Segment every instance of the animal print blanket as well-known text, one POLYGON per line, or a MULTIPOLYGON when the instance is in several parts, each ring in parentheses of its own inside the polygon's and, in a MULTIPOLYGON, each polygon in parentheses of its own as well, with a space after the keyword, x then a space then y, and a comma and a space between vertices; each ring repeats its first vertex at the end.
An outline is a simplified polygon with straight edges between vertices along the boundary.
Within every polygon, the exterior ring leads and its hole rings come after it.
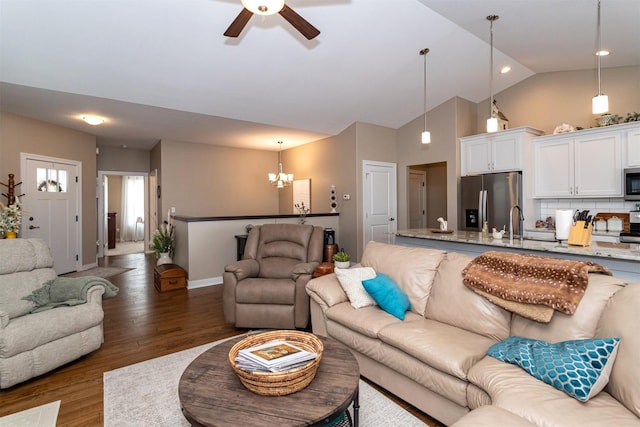
POLYGON ((463 282, 466 286, 480 294, 486 293, 506 301, 511 301, 519 303, 542 305, 569 315, 574 313, 587 287, 589 273, 599 273, 612 275, 611 271, 606 267, 590 262, 566 260, 534 255, 489 251, 477 257, 468 264, 463 271, 463 282))

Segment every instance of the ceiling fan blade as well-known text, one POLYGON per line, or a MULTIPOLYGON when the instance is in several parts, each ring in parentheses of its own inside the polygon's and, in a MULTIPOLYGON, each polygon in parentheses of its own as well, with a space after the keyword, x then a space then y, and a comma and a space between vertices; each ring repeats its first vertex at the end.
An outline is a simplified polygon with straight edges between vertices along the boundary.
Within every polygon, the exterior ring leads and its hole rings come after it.
POLYGON ((238 37, 250 19, 253 15, 253 13, 244 7, 238 15, 225 32, 224 35, 228 37, 238 37))
POLYGON ((320 34, 320 31, 311 24, 292 9, 285 4, 283 8, 278 12, 285 19, 304 36, 309 40, 313 39, 320 34))

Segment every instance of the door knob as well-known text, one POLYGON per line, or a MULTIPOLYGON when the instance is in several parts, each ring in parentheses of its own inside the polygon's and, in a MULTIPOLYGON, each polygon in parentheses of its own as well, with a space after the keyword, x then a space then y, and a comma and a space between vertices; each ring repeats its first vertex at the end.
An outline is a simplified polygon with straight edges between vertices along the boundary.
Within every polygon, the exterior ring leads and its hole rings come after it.
POLYGON ((41 227, 39 226, 35 226, 31 225, 28 227, 30 230, 34 229, 38 229, 41 227))
POLYGON ((395 221, 395 217, 394 219, 393 217, 388 220, 390 221, 395 221))

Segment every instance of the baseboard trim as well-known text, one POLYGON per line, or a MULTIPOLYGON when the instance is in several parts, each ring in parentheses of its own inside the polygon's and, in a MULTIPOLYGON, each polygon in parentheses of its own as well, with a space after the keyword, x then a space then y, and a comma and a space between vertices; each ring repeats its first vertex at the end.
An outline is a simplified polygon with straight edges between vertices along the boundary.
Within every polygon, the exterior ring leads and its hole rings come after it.
POLYGON ((187 280, 187 289, 193 289, 211 286, 223 284, 222 276, 215 277, 197 280, 187 280))

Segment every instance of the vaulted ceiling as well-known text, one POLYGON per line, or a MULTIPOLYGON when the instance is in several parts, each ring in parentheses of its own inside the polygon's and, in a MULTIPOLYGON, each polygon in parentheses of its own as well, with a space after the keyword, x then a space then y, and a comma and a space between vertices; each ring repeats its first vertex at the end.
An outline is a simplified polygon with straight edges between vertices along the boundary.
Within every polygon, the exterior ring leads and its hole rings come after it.
MULTIPOLYGON (((310 42, 279 15, 253 16, 239 38, 226 38, 223 33, 243 7, 239 0, 0 0, 0 110, 95 134, 100 145, 121 145, 149 149, 160 139, 167 139, 262 149, 277 149, 276 140, 284 140, 286 148, 336 134, 357 120, 397 129, 423 113, 423 60, 418 51, 427 47, 427 105, 429 110, 456 95, 477 103, 489 97, 489 24, 485 16, 495 13, 501 17, 494 25, 495 65, 495 92, 499 92, 536 73, 595 68, 597 0, 289 0, 285 2, 322 32, 310 42), (95 128, 78 120, 86 112, 103 116, 108 122, 95 128), (508 64, 513 70, 502 76, 496 70, 508 64)), ((613 53, 603 60, 603 67, 640 65, 640 0, 602 0, 602 44, 613 53)))

